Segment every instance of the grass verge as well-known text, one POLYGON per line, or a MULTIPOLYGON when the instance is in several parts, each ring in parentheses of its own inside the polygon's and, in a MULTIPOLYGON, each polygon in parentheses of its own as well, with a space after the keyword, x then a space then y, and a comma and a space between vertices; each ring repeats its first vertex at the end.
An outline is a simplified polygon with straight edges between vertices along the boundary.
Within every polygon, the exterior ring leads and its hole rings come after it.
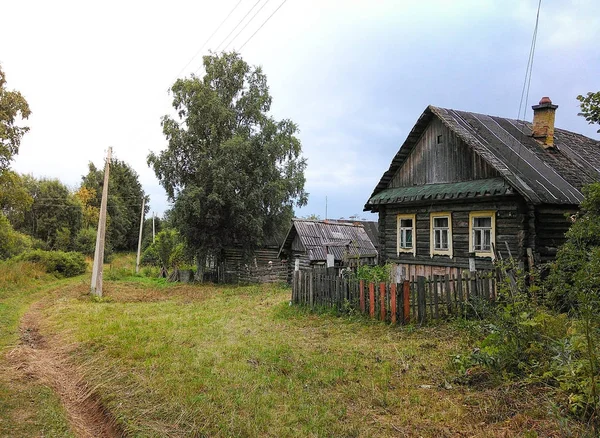
POLYGON ((45 331, 60 333, 67 342, 77 343, 71 357, 125 432, 135 436, 399 436, 560 436, 561 425, 549 412, 542 394, 528 394, 516 386, 477 391, 448 382, 450 357, 464 347, 464 332, 449 324, 419 329, 392 327, 358 317, 340 318, 330 314, 316 314, 288 305, 289 289, 265 286, 223 288, 214 286, 176 285, 131 276, 127 281, 105 282, 105 298, 91 302, 84 284, 68 284, 63 291, 64 296, 45 308, 45 331), (510 406, 502 408, 498 400, 510 406))

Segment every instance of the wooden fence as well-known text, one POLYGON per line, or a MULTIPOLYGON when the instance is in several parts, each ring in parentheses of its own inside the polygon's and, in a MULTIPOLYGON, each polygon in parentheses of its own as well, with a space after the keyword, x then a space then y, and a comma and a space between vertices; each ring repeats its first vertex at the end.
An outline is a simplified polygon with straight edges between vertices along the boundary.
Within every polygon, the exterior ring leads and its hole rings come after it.
POLYGON ((288 267, 286 263, 278 262, 277 263, 255 266, 237 265, 232 267, 221 264, 216 265, 214 269, 205 273, 204 281, 211 281, 216 283, 235 284, 239 283, 243 284, 256 283, 282 283, 287 281, 288 267))
POLYGON ((327 307, 345 310, 353 309, 383 321, 405 324, 411 322, 422 324, 428 320, 441 318, 451 315, 461 315, 475 299, 495 300, 497 279, 494 272, 460 273, 456 276, 434 276, 430 278, 418 277, 398 283, 368 283, 364 281, 336 276, 324 268, 323 270, 303 270, 295 271, 292 284, 292 303, 314 307, 327 307))

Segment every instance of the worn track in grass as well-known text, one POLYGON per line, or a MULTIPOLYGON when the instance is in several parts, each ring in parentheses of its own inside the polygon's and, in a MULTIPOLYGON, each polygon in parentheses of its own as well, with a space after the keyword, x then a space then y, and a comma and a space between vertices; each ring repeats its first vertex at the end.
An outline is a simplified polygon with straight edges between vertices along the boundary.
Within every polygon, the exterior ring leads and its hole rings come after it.
POLYGON ((118 438, 126 436, 102 405, 93 388, 88 387, 81 377, 80 373, 67 362, 68 345, 61 344, 58 338, 44 337, 40 332, 40 319, 41 301, 33 305, 21 320, 20 329, 20 344, 8 353, 9 364, 14 370, 14 378, 25 379, 34 379, 52 388, 59 397, 66 412, 71 428, 76 435, 83 438, 118 438))

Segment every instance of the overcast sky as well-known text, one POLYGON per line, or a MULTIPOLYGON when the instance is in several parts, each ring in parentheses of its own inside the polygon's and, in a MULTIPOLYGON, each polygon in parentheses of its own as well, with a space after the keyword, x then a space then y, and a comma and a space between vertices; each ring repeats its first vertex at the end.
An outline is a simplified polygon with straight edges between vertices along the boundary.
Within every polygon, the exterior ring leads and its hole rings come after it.
MULTIPOLYGON (((361 209, 406 136, 427 104, 489 114, 516 118, 536 14, 538 0, 406 1, 325 1, 288 0, 240 52, 248 63, 263 66, 273 98, 272 114, 277 118, 290 118, 299 125, 304 154, 308 161, 306 190, 310 193, 308 205, 296 214, 325 216, 325 196, 328 197, 328 217, 371 216, 361 209)), ((2 0, 0 34, 0 63, 7 77, 9 89, 17 89, 26 97, 33 112, 27 124, 32 130, 25 136, 13 167, 19 172, 58 178, 73 188, 79 184, 90 160, 100 166, 108 146, 113 146, 115 155, 133 166, 151 200, 151 208, 160 215, 168 206, 165 194, 146 162, 148 151, 159 151, 167 146, 159 124, 161 116, 171 111, 168 87, 239 0, 205 1, 50 1, 2 0)), ((600 2, 596 0, 543 0, 526 120, 531 120, 531 106, 547 95, 558 105, 556 125, 598 139, 595 128, 578 115, 577 94, 600 90, 600 2)), ((263 8, 231 44, 225 38, 257 1, 244 0, 202 51, 240 48, 283 0, 261 0, 238 29, 264 4, 263 8)), ((190 75, 202 66, 199 54, 179 76, 190 75)))

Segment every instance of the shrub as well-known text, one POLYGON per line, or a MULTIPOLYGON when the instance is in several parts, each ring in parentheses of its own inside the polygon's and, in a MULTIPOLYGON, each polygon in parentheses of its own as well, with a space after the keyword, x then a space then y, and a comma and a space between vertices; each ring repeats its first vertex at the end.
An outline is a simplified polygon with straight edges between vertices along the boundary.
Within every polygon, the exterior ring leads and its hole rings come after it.
POLYGON ((32 247, 33 243, 32 239, 28 236, 15 231, 5 216, 0 213, 0 260, 7 259, 18 255, 28 250, 32 247))
POLYGON ((22 261, 26 261, 42 265, 48 273, 56 273, 67 277, 71 277, 85 273, 86 267, 85 257, 81 253, 75 252, 52 251, 34 250, 20 255, 17 259, 22 261))
POLYGON ((93 256, 95 251, 96 235, 97 234, 95 229, 91 227, 80 229, 77 234, 75 240, 75 250, 87 256, 93 256))

